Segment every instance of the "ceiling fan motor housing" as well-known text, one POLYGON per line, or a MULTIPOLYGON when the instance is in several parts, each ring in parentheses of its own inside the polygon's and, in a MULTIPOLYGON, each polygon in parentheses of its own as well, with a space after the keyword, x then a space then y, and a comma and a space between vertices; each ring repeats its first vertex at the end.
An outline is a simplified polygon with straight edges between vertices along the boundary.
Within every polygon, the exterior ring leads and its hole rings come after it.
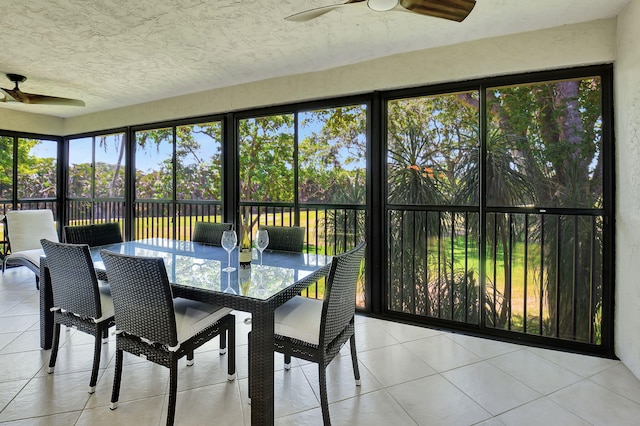
POLYGON ((367 0, 367 4, 369 8, 375 11, 388 11, 394 8, 399 4, 399 0, 367 0))
POLYGON ((6 75, 9 80, 17 84, 17 83, 21 83, 25 81, 26 81, 26 77, 18 74, 7 73, 6 75))

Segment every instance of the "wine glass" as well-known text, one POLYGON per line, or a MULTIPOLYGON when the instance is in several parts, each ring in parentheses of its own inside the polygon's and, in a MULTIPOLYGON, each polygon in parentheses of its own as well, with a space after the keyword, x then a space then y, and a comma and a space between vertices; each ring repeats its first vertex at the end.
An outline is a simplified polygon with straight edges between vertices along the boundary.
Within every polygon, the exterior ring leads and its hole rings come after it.
POLYGON ((264 267, 262 262, 263 256, 263 252, 269 244, 269 237, 268 233, 266 229, 258 229, 256 233, 255 240, 255 244, 257 249, 260 253, 260 268, 264 267))
POLYGON ((222 247, 227 251, 228 255, 228 266, 221 270, 228 272, 234 271, 237 269, 230 265, 231 253, 235 248, 237 243, 237 236, 235 230, 224 230, 221 241, 222 247))
MULTIPOLYGON (((237 294, 237 292, 235 290, 231 285, 230 279, 231 275, 229 274, 227 274, 227 286, 223 291, 223 292, 233 294, 237 294)), ((235 271, 235 268, 231 268, 234 269, 235 271)))

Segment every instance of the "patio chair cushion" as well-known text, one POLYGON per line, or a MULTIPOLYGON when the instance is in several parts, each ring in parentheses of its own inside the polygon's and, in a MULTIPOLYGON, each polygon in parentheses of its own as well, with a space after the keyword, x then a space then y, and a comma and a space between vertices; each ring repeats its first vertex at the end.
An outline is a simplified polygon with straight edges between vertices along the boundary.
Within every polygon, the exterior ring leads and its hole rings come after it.
POLYGON ((40 261, 40 257, 45 255, 44 250, 41 248, 37 249, 25 250, 16 252, 11 253, 7 258, 11 260, 22 259, 31 263, 39 267, 40 261))
MULTIPOLYGON (((114 317, 114 308, 110 288, 108 285, 99 285, 98 289, 100 294, 101 311, 102 315, 101 317, 94 320, 95 322, 99 322, 105 320, 110 317, 114 317)), ((100 281, 97 282, 100 283, 100 281)))
POLYGON ((204 303, 178 297, 173 299, 177 336, 179 344, 181 344, 218 321, 232 311, 232 309, 204 303))
MULTIPOLYGON (((96 323, 100 322, 114 316, 114 312, 113 301, 111 295, 110 289, 107 285, 103 285, 98 287, 99 293, 102 316, 98 318, 94 318, 93 321, 96 323)), ((54 306, 50 309, 53 311, 60 310, 60 308, 54 306)), ((73 314, 77 316, 79 315, 73 314)))
MULTIPOLYGON (((56 242, 60 241, 56 230, 52 211, 48 209, 42 210, 22 210, 10 211, 6 213, 7 226, 9 233, 9 239, 12 253, 21 252, 26 250, 41 249, 40 239, 45 239, 56 242)), ((39 263, 39 256, 38 259, 36 263, 39 263)))
POLYGON ((322 300, 308 298, 300 296, 296 296, 275 310, 274 322, 275 334, 292 338, 315 345, 319 345, 319 340, 321 317, 323 304, 322 300))

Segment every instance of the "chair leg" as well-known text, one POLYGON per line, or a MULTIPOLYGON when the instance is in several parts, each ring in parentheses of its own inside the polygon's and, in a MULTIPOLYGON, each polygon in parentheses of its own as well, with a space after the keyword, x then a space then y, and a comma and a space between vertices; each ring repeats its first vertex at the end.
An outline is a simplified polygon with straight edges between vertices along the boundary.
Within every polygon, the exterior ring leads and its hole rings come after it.
POLYGON ((108 343, 109 335, 109 327, 105 326, 102 331, 102 343, 108 343))
POLYGON ((36 274, 35 278, 36 284, 36 288, 38 291, 40 287, 39 286, 39 282, 40 280, 38 275, 36 274))
POLYGON ((235 331, 235 320, 231 320, 226 331, 221 333, 221 339, 228 333, 228 342, 229 346, 228 355, 228 381, 233 381, 236 377, 236 370, 235 331))
POLYGON ((289 354, 284 354, 284 366, 285 370, 290 370, 291 366, 291 355, 289 354))
POLYGON ((186 365, 189 366, 193 366, 194 362, 194 353, 195 352, 191 351, 187 353, 187 358, 186 365))
POLYGON ((117 408, 121 383, 123 358, 123 353, 122 349, 116 349, 116 360, 115 365, 113 386, 111 402, 110 409, 114 410, 117 408))
POLYGON ((326 379, 326 368, 322 362, 318 364, 319 372, 319 383, 320 391, 321 407, 323 418, 323 422, 325 426, 330 426, 331 423, 329 414, 328 401, 326 379))
POLYGON ((219 344, 220 342, 219 349, 219 355, 223 355, 227 353, 227 344, 226 333, 222 332, 219 335, 219 344))
POLYGON ((59 342, 60 334, 60 324, 55 321, 53 333, 53 338, 48 371, 49 375, 54 372, 58 351, 59 342))
POLYGON ((355 382, 357 386, 361 385, 360 375, 357 357, 356 347, 355 334, 353 334, 350 338, 350 343, 351 355, 354 373, 355 382))
POLYGON ((248 391, 249 405, 251 402, 251 351, 251 332, 252 331, 248 332, 248 391))
POLYGON ((170 372, 170 381, 169 398, 167 414, 167 426, 172 426, 174 423, 176 405, 177 393, 177 374, 178 366, 177 359, 173 358, 171 361, 170 372))
POLYGON ((91 377, 90 381, 89 392, 92 395, 95 391, 101 355, 101 347, 102 343, 101 341, 102 331, 102 327, 98 327, 95 334, 94 351, 93 364, 91 377))

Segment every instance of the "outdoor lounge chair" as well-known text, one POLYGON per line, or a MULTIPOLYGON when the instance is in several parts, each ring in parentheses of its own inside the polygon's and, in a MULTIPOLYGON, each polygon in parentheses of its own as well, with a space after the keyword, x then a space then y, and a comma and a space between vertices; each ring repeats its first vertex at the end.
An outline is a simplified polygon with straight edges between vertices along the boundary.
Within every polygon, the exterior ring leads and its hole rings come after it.
POLYGON ((7 265, 19 265, 26 266, 36 274, 36 287, 39 283, 40 263, 40 258, 44 253, 40 241, 42 239, 58 242, 59 238, 56 230, 52 211, 48 209, 41 210, 21 210, 7 211, 5 219, 5 234, 9 243, 10 254, 6 255, 3 260, 2 269, 4 271, 7 265))

